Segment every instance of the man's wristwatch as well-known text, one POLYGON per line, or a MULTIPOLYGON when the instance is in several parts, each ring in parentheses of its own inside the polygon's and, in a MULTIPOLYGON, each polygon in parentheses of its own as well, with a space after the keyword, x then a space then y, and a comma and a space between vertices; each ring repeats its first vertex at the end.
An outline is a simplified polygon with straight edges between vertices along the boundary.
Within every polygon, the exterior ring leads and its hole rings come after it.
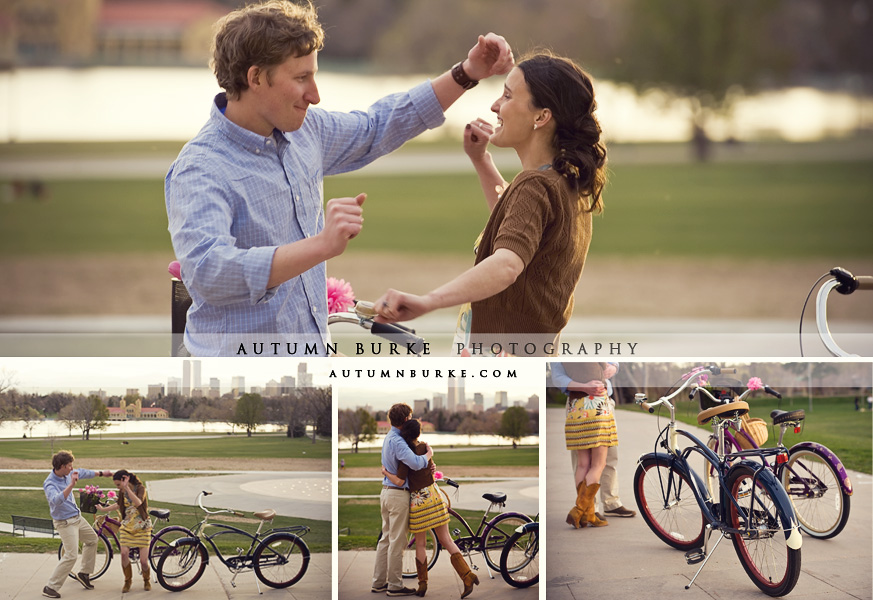
POLYGON ((463 60, 454 66, 451 71, 452 76, 455 82, 465 90, 468 90, 478 85, 479 81, 470 78, 463 68, 463 60))

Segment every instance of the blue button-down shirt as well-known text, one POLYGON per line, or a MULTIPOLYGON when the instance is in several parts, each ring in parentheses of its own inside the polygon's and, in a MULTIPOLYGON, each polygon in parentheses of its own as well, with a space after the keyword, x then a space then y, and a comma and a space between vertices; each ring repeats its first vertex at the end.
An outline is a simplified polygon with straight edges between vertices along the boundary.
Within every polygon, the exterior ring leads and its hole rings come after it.
MULTIPOLYGON (((64 477, 56 476, 53 470, 45 480, 43 487, 49 506, 51 517, 56 520, 63 520, 72 518, 79 515, 80 511, 75 502, 75 487, 66 498, 64 495, 64 491, 71 481, 71 474, 64 477)), ((96 476, 96 472, 86 469, 76 469, 79 475, 79 480, 93 478, 96 476)))
MULTIPOLYGON (((416 455, 406 442, 401 436, 398 428, 392 427, 384 439, 382 449, 382 464, 389 473, 396 474, 398 471, 398 467, 401 461, 405 464, 412 470, 419 470, 425 468, 428 464, 428 459, 421 455, 416 455)), ((383 485, 395 486, 387 477, 383 477, 383 485)), ((408 481, 404 481, 403 488, 408 489, 408 481)))
POLYGON ((390 95, 372 105, 367 112, 338 113, 310 107, 300 130, 263 137, 229 121, 222 112, 227 103, 224 93, 216 96, 207 125, 184 147, 165 179, 165 196, 173 247, 192 300, 185 333, 185 346, 194 356, 237 355, 241 342, 250 355, 252 342, 282 342, 278 353, 294 354, 290 342, 298 342, 297 354, 304 354, 304 342, 317 344, 320 355, 328 341, 325 263, 321 264, 274 288, 266 288, 276 247, 316 235, 323 227, 323 176, 355 170, 392 151, 419 134, 444 122, 445 116, 429 81, 405 93, 390 95))

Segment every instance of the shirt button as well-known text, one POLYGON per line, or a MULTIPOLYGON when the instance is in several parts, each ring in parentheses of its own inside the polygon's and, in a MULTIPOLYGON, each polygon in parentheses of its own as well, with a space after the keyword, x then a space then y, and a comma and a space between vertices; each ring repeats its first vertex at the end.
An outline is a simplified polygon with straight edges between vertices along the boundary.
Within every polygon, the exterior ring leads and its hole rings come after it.
POLYGON ((314 315, 317 314, 317 307, 312 305, 311 310, 314 315))
POLYGON ((259 155, 261 153, 260 149, 256 149, 255 152, 255 153, 259 155))

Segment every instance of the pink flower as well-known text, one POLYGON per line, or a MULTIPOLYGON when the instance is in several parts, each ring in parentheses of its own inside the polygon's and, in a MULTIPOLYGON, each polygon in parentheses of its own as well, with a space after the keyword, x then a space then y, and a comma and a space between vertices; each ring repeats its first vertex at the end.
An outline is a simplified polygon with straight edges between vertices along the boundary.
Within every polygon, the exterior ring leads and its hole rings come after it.
POLYGON ((116 493, 113 491, 109 491, 108 493, 108 497, 111 499, 115 499, 116 497, 116 493))
POLYGON ((756 390, 763 389, 764 387, 762 380, 758 377, 753 377, 748 380, 747 386, 749 390, 756 390))
POLYGON ((442 472, 440 471, 435 471, 434 475, 434 479, 436 480, 440 480, 443 479, 444 476, 442 472))
POLYGON ((181 267, 179 261, 173 260, 175 261, 170 262, 168 266, 168 271, 170 275, 177 279, 181 280, 181 267))
POLYGON ((326 279, 327 287, 327 292, 328 310, 329 314, 346 311, 354 305, 354 293, 350 284, 343 279, 337 279, 330 277, 326 279))

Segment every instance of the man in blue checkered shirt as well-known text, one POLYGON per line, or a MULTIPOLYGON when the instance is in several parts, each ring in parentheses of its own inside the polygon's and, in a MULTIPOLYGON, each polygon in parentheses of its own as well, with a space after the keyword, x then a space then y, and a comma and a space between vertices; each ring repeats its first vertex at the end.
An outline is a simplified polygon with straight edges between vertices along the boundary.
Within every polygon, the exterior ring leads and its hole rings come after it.
POLYGON ((166 176, 165 195, 172 243, 192 299, 184 340, 187 351, 196 356, 252 354, 259 343, 264 355, 323 354, 328 341, 325 261, 342 253, 362 228, 365 194, 323 202, 323 176, 355 170, 392 151, 419 134, 444 122, 444 111, 479 79, 508 72, 514 61, 506 40, 492 33, 480 37, 465 59, 447 72, 404 93, 390 95, 374 103, 367 111, 337 113, 311 107, 321 101, 315 81, 318 53, 323 44, 323 32, 313 7, 280 0, 273 0, 232 12, 217 23, 212 64, 223 92, 214 99, 207 124, 184 148, 166 176))

